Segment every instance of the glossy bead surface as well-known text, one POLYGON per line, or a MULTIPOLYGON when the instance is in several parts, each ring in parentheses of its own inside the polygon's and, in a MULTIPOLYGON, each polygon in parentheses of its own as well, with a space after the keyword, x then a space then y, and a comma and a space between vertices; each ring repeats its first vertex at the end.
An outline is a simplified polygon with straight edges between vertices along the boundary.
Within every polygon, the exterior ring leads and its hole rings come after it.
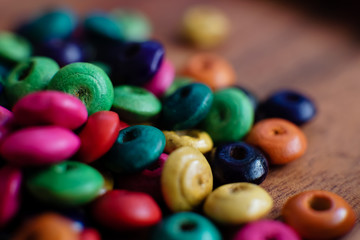
POLYGON ((234 88, 230 88, 221 90, 214 93, 214 100, 210 110, 206 117, 200 126, 204 131, 208 132, 215 143, 218 143, 234 141, 238 141, 244 137, 251 129, 254 119, 254 111, 248 98, 242 91, 234 88))
POLYGON ((96 12, 97 13, 92 13, 87 16, 86 17, 83 24, 84 29, 85 33, 87 36, 87 38, 93 41, 94 39, 100 41, 109 39, 110 40, 121 40, 123 39, 123 35, 122 30, 115 20, 114 18, 107 14, 106 13, 96 12))
POLYGON ((210 164, 213 171, 214 177, 219 183, 223 184, 235 182, 248 182, 252 183, 259 184, 264 181, 267 175, 268 171, 268 164, 267 160, 263 154, 258 150, 252 146, 247 144, 243 142, 235 142, 221 145, 217 147, 213 158, 210 164))
POLYGON ((213 100, 213 95, 209 87, 203 84, 198 83, 194 83, 180 88, 171 95, 167 97, 163 100, 163 106, 161 120, 164 128, 169 129, 175 130, 190 129, 195 126, 206 117, 211 107, 213 100))
POLYGON ((15 165, 24 167, 27 166, 39 166, 52 164, 63 161, 75 154, 80 146, 80 139, 71 131, 62 127, 52 126, 44 126, 40 127, 34 127, 24 128, 13 133, 6 138, 2 144, 0 150, 2 158, 3 157, 10 163, 15 165))
POLYGON ((22 126, 41 125, 56 125, 73 130, 79 127, 86 122, 88 116, 86 106, 77 98, 71 95, 62 92, 54 91, 39 91, 37 92, 31 93, 22 98, 14 105, 13 110, 14 116, 16 123, 22 126))
POLYGON ((90 115, 98 111, 106 110, 110 110, 112 104, 114 99, 114 90, 111 82, 108 76, 101 68, 89 63, 84 63, 72 63, 60 69, 52 79, 48 86, 48 89, 60 91, 76 96, 86 105, 89 115, 90 115))
POLYGON ((200 205, 207 196, 211 193, 213 185, 213 178, 210 166, 201 152, 191 147, 183 147, 176 150, 170 154, 163 168, 161 179, 162 193, 167 206, 174 212, 181 211, 189 211, 200 205))
POLYGON ((14 116, 12 112, 5 108, 1 106, 0 107, 0 143, 5 139, 7 135, 11 133, 14 129, 15 125, 14 116))
POLYGON ((205 54, 198 54, 191 57, 187 62, 184 68, 183 73, 184 75, 192 78, 196 81, 200 82, 207 85, 214 90, 215 90, 231 86, 235 84, 235 72, 232 66, 224 59, 217 55, 204 53, 205 54))
POLYGON ((94 219, 102 225, 113 229, 126 231, 148 227, 154 225, 160 221, 162 217, 161 210, 154 200, 147 194, 139 192, 134 192, 123 190, 112 190, 97 199, 92 205, 91 211, 94 219))
POLYGON ((166 59, 164 59, 158 71, 150 81, 144 85, 144 88, 148 90, 153 93, 156 97, 161 97, 165 92, 171 85, 174 79, 175 73, 175 71, 174 67, 170 61, 166 59))
POLYGON ((0 62, 5 63, 12 64, 28 60, 28 58, 30 58, 32 52, 32 48, 29 42, 24 38, 20 36, 10 32, 2 32, 4 31, 0 32, 0 62))
POLYGON ((281 240, 301 240, 298 234, 291 228, 285 224, 281 222, 273 220, 260 220, 248 224, 238 231, 233 239, 234 240, 264 240, 268 239, 281 240))
POLYGON ((304 191, 296 195, 287 200, 282 210, 282 215, 286 223, 295 229, 303 238, 310 239, 332 239, 340 237, 350 231, 355 224, 356 218, 354 210, 351 207, 343 198, 331 192, 320 190, 304 191))
POLYGON ((258 147, 265 153, 269 156, 269 162, 273 164, 284 164, 293 161, 302 156, 305 152, 307 148, 307 141, 306 137, 299 127, 292 123, 286 120, 282 119, 273 118, 263 120, 256 123, 249 133, 246 139, 246 142, 253 145, 258 147))
POLYGON ((121 130, 115 143, 105 156, 105 165, 112 171, 120 173, 131 173, 140 172, 155 162, 163 151, 165 144, 165 138, 162 132, 158 129, 152 126, 136 125, 121 130))
POLYGON ((198 150, 202 153, 205 153, 209 151, 213 148, 213 143, 211 137, 206 132, 198 130, 184 130, 180 131, 163 131, 164 135, 165 135, 166 141, 165 152, 170 153, 175 150, 181 147, 186 146, 192 147, 198 150))
POLYGON ((157 225, 152 235, 151 239, 156 240, 184 240, 182 239, 191 240, 221 240, 222 238, 220 233, 213 223, 204 217, 196 213, 190 212, 179 212, 181 213, 176 213, 166 218, 157 225))
POLYGON ((231 224, 242 224, 248 222, 257 220, 267 215, 270 211, 273 205, 273 201, 270 195, 261 187, 250 183, 234 183, 223 185, 214 190, 207 198, 204 204, 203 209, 206 215, 212 219, 220 223, 231 224))
POLYGON ((139 123, 153 120, 161 111, 161 103, 152 93, 147 90, 140 87, 127 85, 122 85, 114 88, 114 101, 112 106, 112 110, 118 113, 120 118, 127 122, 132 123, 139 123))
POLYGON ((83 163, 71 161, 66 161, 61 163, 53 165, 45 169, 40 170, 29 177, 26 183, 29 190, 35 197, 45 202, 61 206, 78 206, 89 202, 95 198, 104 184, 104 180, 101 174, 93 168, 83 163))
POLYGON ((175 77, 175 78, 171 85, 166 91, 164 95, 164 97, 166 97, 172 94, 178 89, 185 86, 190 84, 194 82, 194 80, 192 78, 188 77, 175 77))

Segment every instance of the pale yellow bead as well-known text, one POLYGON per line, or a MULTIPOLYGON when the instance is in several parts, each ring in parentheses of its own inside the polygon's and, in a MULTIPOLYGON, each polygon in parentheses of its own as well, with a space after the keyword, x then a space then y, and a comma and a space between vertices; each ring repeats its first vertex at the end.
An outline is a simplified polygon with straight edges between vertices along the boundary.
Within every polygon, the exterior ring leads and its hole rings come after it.
POLYGON ((213 191, 207 198, 203 207, 205 214, 217 222, 229 224, 241 224, 259 219, 266 216, 270 211, 273 205, 273 201, 271 197, 264 189, 257 185, 249 183, 245 183, 234 183, 221 186, 213 191))
POLYGON ((197 130, 184 130, 180 131, 163 131, 164 136, 165 134, 166 141, 165 152, 170 153, 175 150, 181 147, 185 146, 189 146, 195 148, 201 152, 201 153, 205 153, 209 151, 213 148, 213 142, 211 138, 208 133, 203 131, 197 130))
POLYGON ((213 185, 213 178, 210 166, 208 162, 201 152, 191 147, 181 147, 170 154, 163 167, 161 179, 161 186, 164 199, 167 205, 171 210, 176 212, 181 211, 188 211, 193 209, 202 203, 207 196, 211 193, 213 185))

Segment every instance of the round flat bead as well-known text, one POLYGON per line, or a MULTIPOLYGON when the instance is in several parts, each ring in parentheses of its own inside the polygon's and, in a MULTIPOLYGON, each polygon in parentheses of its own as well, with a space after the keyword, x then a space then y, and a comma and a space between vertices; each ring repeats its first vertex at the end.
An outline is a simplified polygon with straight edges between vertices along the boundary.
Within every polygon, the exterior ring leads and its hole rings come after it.
POLYGON ((125 231, 139 229, 152 226, 158 223, 162 217, 161 210, 154 200, 147 194, 139 192, 134 192, 123 190, 112 190, 100 197, 93 203, 91 211, 94 219, 102 225, 113 229, 125 231))
POLYGON ((81 141, 81 145, 77 153, 76 158, 81 161, 86 163, 90 163, 98 159, 106 153, 112 146, 115 142, 119 134, 120 128, 120 120, 118 116, 115 112, 109 111, 100 111, 91 115, 88 119, 86 123, 78 135, 81 141))
POLYGON ((247 96, 240 90, 233 88, 220 90, 214 93, 214 100, 210 110, 206 117, 200 126, 204 131, 208 132, 215 143, 238 141, 244 137, 251 129, 254 119, 254 110, 247 96))
POLYGON ((356 218, 355 213, 349 204, 341 197, 331 192, 319 190, 312 190, 303 192, 296 195, 287 200, 282 210, 282 215, 286 223, 295 229, 303 238, 316 240, 327 239, 334 239, 344 235, 351 230, 355 224, 356 218))
POLYGON ((223 185, 214 190, 207 198, 203 207, 205 214, 212 219, 220 223, 231 224, 242 224, 248 222, 257 220, 267 215, 270 211, 273 205, 273 201, 270 195, 261 187, 250 183, 233 183, 229 184, 223 185))
POLYGON ((166 141, 165 152, 170 153, 177 149, 181 147, 186 146, 192 147, 198 150, 202 153, 205 153, 210 151, 213 147, 213 143, 211 137, 206 132, 198 130, 184 130, 180 131, 163 131, 164 135, 165 135, 166 141))
POLYGON ((87 36, 88 39, 93 41, 94 39, 98 41, 105 40, 122 40, 123 38, 123 34, 122 30, 113 17, 105 13, 97 12, 96 13, 92 13, 87 16, 86 17, 83 24, 84 31, 87 36))
POLYGON ((87 228, 85 229, 80 233, 79 240, 101 240, 101 236, 99 232, 94 228, 87 228))
POLYGON ((161 103, 152 93, 147 90, 140 87, 127 85, 122 85, 114 88, 114 101, 112 106, 112 110, 118 113, 120 118, 127 122, 132 123, 139 123, 153 120, 160 112, 162 107, 161 103))
POLYGON ((55 125, 70 129, 72 130, 78 128, 86 122, 88 116, 86 106, 77 98, 71 95, 62 92, 54 91, 40 91, 31 93, 22 98, 14 105, 13 110, 14 116, 16 123, 22 126, 41 125, 55 125))
POLYGON ((201 152, 191 147, 183 147, 176 150, 170 154, 163 168, 161 179, 162 193, 167 206, 174 212, 191 210, 200 205, 207 196, 211 193, 213 185, 213 176, 208 162, 201 152))
POLYGON ((144 88, 148 90, 153 93, 156 97, 161 97, 170 86, 172 83, 174 79, 175 74, 175 70, 172 64, 169 60, 165 59, 164 59, 158 71, 155 75, 149 82, 144 85, 144 88))
POLYGON ((205 54, 198 54, 191 57, 187 62, 184 68, 183 73, 184 75, 192 78, 196 81, 200 82, 207 85, 211 88, 215 90, 222 88, 229 87, 235 84, 235 72, 232 66, 224 59, 217 55, 204 53, 205 54))
POLYGON ((219 9, 208 5, 200 5, 189 8, 185 13, 182 20, 182 32, 185 38, 189 41, 194 45, 200 48, 210 48, 214 47, 224 41, 224 39, 228 36, 230 25, 229 21, 225 14, 219 9))
POLYGON ((43 57, 33 57, 27 61, 19 63, 10 73, 5 82, 5 92, 8 100, 12 105, 21 98, 26 95, 32 92, 43 90, 47 87, 50 81, 54 75, 59 69, 58 64, 53 60, 49 58, 43 57))
POLYGON ((5 108, 1 106, 0 107, 0 144, 14 129, 15 125, 14 116, 12 112, 5 108))
POLYGON ((1 191, 0 200, 0 228, 7 224, 16 214, 20 205, 20 191, 22 180, 22 174, 20 170, 11 166, 5 166, 0 169, 0 193, 1 191))
POLYGON ((191 78, 187 77, 175 77, 175 78, 171 85, 166 91, 164 94, 164 97, 166 97, 172 94, 178 89, 185 86, 190 84, 194 82, 195 81, 191 78))
POLYGON ((30 58, 32 52, 32 48, 29 42, 24 38, 20 36, 10 32, 0 32, 0 62, 5 63, 12 64, 28 60, 28 58, 30 58))
POLYGON ((307 141, 306 137, 299 127, 292 123, 286 120, 274 118, 262 120, 255 124, 249 133, 245 141, 250 144, 258 147, 265 153, 269 156, 269 162, 273 164, 284 164, 295 160, 300 157, 305 153, 307 146, 307 141))
POLYGON ((298 234, 291 228, 285 224, 281 222, 273 220, 260 220, 248 224, 237 232, 233 240, 264 240, 268 239, 281 240, 301 240, 298 234))
POLYGON ((111 82, 108 76, 101 68, 89 63, 84 63, 72 63, 60 69, 52 79, 48 86, 48 89, 61 91, 78 97, 86 105, 89 115, 90 115, 98 111, 106 110, 110 110, 112 104, 114 99, 114 90, 111 82))
POLYGON ((215 153, 211 162, 210 163, 213 171, 214 177, 219 183, 223 184, 235 182, 248 182, 252 183, 259 184, 264 181, 267 175, 268 171, 268 164, 267 160, 263 154, 258 150, 254 147, 243 142, 235 142, 221 145, 217 147, 215 153))
POLYGON ((15 132, 10 135, 5 139, 0 148, 1 156, 6 159, 10 163, 21 167, 30 166, 38 166, 52 164, 65 160, 75 154, 80 146, 80 140, 74 133, 67 129, 55 126, 44 126, 42 127, 31 127, 22 129, 15 132))
POLYGON ((53 165, 45 169, 40 170, 29 177, 26 183, 28 189, 35 197, 45 202, 46 202, 61 206, 78 206, 89 202, 96 198, 104 184, 104 180, 101 174, 93 168, 83 163, 71 161, 67 161, 53 165))
POLYGON ((237 88, 244 92, 250 101, 252 106, 253 106, 253 110, 254 108, 255 112, 259 104, 259 101, 256 95, 252 92, 246 88, 237 85, 232 87, 237 88))
POLYGON ((209 87, 203 84, 197 83, 193 83, 178 89, 171 95, 167 97, 163 100, 163 106, 161 120, 163 126, 167 129, 179 130, 186 129, 190 129, 195 126, 205 118, 209 111, 211 107, 213 100, 213 95, 209 87))
POLYGON ((155 162, 163 151, 165 144, 165 138, 162 132, 158 129, 152 126, 138 125, 128 127, 120 131, 118 138, 112 147, 105 156, 105 165, 112 171, 120 173, 131 173, 140 172, 155 162))
POLYGON ((222 238, 219 230, 215 227, 213 223, 204 217, 196 213, 190 212, 179 212, 181 213, 176 213, 164 219, 156 226, 151 238, 151 239, 156 240, 181 240, 185 239, 190 240, 221 240, 222 238))

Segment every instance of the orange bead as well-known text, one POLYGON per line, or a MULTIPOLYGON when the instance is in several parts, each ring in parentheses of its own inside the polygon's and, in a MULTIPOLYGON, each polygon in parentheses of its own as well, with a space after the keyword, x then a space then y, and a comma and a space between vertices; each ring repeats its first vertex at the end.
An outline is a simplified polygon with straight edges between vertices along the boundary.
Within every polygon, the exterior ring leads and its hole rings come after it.
POLYGON ((318 190, 309 191, 303 192, 292 197, 287 201, 282 210, 282 215, 285 221, 299 233, 303 238, 317 240, 338 238, 351 230, 355 223, 356 219, 355 213, 349 204, 341 197, 331 192, 318 190))
POLYGON ((26 240, 30 239, 35 240, 79 240, 79 233, 74 226, 74 222, 57 214, 53 213, 46 213, 31 219, 25 223, 22 227, 17 230, 15 235, 11 240, 26 240))
POLYGON ((268 119, 262 120, 255 124, 253 128, 250 131, 247 137, 246 142, 252 145, 259 147, 262 151, 266 153, 269 158, 270 163, 275 164, 284 164, 292 161, 300 157, 305 153, 307 146, 307 141, 305 136, 301 129, 294 124, 286 120, 277 118, 268 119))
POLYGON ((212 54, 197 54, 190 58, 185 67, 183 73, 186 76, 193 78, 197 81, 203 83, 207 85, 214 90, 231 86, 235 84, 235 72, 232 66, 224 59, 219 56, 212 54))

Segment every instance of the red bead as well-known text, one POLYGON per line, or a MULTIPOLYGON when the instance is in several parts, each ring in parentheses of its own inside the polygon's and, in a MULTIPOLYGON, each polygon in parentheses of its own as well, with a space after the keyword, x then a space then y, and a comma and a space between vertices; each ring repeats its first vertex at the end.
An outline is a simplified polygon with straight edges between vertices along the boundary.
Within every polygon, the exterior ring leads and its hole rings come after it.
POLYGON ((101 240, 101 238, 100 234, 96 229, 92 228, 87 228, 85 229, 80 233, 79 240, 101 240))

